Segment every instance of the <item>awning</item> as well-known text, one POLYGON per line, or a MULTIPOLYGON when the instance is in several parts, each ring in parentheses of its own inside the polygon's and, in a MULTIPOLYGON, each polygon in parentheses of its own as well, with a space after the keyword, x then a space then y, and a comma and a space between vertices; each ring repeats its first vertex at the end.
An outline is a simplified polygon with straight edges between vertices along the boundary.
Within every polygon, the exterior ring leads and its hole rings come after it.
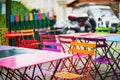
POLYGON ((72 1, 68 3, 67 2, 67 7, 75 7, 77 5, 81 3, 88 3, 93 2, 97 4, 109 4, 107 3, 111 2, 115 0, 74 0, 72 1))

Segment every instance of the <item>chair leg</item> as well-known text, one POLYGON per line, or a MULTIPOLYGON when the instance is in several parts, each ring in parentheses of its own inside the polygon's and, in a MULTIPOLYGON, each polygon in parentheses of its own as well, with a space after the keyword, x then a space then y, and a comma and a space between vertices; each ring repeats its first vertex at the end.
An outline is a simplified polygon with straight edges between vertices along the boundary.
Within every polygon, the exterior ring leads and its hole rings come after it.
POLYGON ((99 70, 101 64, 99 64, 98 68, 93 61, 93 65, 96 71, 95 75, 95 79, 98 72, 99 77, 100 75, 101 80, 104 80, 102 76, 98 70, 99 70))

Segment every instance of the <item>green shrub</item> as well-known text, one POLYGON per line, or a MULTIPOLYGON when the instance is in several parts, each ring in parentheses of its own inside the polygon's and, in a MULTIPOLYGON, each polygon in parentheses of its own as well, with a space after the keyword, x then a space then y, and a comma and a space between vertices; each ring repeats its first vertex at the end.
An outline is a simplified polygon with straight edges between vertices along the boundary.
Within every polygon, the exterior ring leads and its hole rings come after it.
POLYGON ((6 26, 6 15, 4 14, 0 14, 0 28, 5 28, 6 26))
POLYGON ((29 11, 21 2, 13 1, 11 3, 11 10, 12 14, 19 14, 24 15, 24 14, 29 12, 29 11))

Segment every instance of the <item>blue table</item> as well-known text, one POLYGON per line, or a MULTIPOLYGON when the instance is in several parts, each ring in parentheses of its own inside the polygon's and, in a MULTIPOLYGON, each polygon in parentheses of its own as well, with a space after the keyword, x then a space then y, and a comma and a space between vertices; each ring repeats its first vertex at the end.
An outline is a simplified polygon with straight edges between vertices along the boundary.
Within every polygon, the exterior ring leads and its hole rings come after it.
POLYGON ((111 36, 105 37, 106 41, 115 42, 120 42, 120 35, 113 35, 115 36, 111 36))

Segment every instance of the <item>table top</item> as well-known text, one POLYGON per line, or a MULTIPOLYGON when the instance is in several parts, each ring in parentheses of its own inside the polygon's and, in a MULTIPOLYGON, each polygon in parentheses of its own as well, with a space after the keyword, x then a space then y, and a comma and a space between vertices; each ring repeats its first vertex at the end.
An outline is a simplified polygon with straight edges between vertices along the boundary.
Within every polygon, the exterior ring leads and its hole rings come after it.
POLYGON ((108 36, 112 36, 117 35, 119 34, 111 34, 113 33, 109 34, 105 34, 93 33, 74 33, 72 34, 60 34, 63 36, 74 36, 76 38, 104 38, 108 36))
POLYGON ((75 38, 104 38, 108 36, 113 36, 118 34, 103 34, 93 33, 89 33, 91 34, 81 35, 76 35, 75 38))
MULTIPOLYGON (((63 53, 50 51, 42 50, 31 49, 23 48, 16 48, 14 46, 14 49, 17 49, 19 51, 19 49, 22 49, 23 52, 20 51, 22 53, 18 55, 16 55, 5 57, 0 59, 0 66, 12 69, 20 69, 21 68, 30 66, 38 64, 42 64, 43 63, 52 61, 65 58, 70 57, 72 57, 72 54, 63 53)), ((11 52, 9 51, 9 53, 13 53, 11 52)))
POLYGON ((84 36, 89 35, 94 33, 73 33, 71 34, 60 34, 63 36, 84 36))
POLYGON ((117 36, 109 36, 105 37, 107 42, 108 41, 120 42, 120 35, 115 35, 117 36))
POLYGON ((29 51, 34 52, 32 49, 24 48, 20 47, 22 48, 18 47, 12 46, 0 46, 0 59, 3 58, 17 55, 22 54, 23 54, 29 51))
POLYGON ((7 38, 14 37, 27 36, 34 35, 31 33, 6 33, 5 36, 7 38))
POLYGON ((0 44, 0 51, 3 50, 7 50, 15 48, 11 46, 12 47, 8 46, 1 46, 0 44))

